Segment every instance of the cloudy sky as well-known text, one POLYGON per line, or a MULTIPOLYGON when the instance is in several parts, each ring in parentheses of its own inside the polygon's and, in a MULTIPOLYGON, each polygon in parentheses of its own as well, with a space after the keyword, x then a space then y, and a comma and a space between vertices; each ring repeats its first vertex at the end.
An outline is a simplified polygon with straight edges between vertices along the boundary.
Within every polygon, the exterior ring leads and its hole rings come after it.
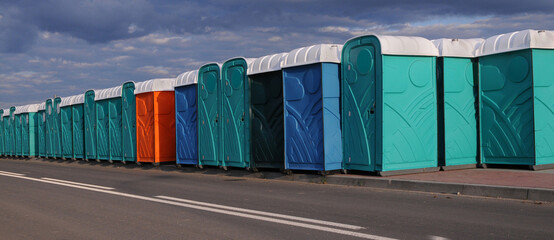
POLYGON ((525 29, 554 29, 554 1, 550 0, 476 0, 455 1, 433 0, 362 0, 358 1, 294 0, 205 0, 201 1, 155 0, 1 0, 0 5, 0 108, 18 105, 41 102, 54 95, 65 96, 79 94, 89 89, 99 89, 116 86, 128 80, 141 81, 159 77, 174 77, 183 72, 195 69, 207 62, 221 62, 236 56, 257 57, 319 43, 343 43, 353 36, 371 33, 397 35, 415 35, 431 39, 444 37, 451 38, 489 37, 497 34, 525 29))

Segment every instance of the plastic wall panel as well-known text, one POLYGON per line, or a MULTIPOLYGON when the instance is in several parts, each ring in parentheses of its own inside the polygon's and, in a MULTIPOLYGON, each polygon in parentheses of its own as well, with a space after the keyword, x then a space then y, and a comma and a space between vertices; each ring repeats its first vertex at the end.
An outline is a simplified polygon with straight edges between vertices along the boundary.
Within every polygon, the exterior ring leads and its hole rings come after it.
POLYGON ((85 135, 85 158, 89 160, 93 160, 97 159, 97 153, 96 122, 96 104, 94 100, 95 96, 94 95, 94 91, 89 91, 85 93, 84 110, 85 135))
POLYGON ((123 159, 122 144, 122 98, 118 97, 119 98, 113 98, 109 99, 109 155, 109 159, 121 161, 123 159))
POLYGON ((156 162, 175 162, 176 155, 175 140, 175 106, 174 91, 163 91, 161 92, 154 92, 155 112, 155 142, 156 162))
POLYGON ((54 120, 53 116, 54 112, 52 108, 52 101, 53 100, 49 99, 46 102, 45 106, 46 120, 45 130, 46 146, 46 157, 50 158, 54 157, 53 138, 53 128, 54 120))
POLYGON ((21 114, 19 114, 14 116, 14 121, 15 125, 14 129, 14 133, 15 145, 14 143, 15 149, 14 156, 22 156, 22 131, 21 114))
POLYGON ((155 158, 155 133, 154 126, 155 128, 154 119, 154 94, 152 91, 147 93, 136 94, 136 121, 137 125, 136 129, 137 139, 137 162, 154 162, 155 158))
POLYGON ((123 157, 124 161, 136 162, 137 150, 136 115, 136 103, 134 92, 135 86, 133 82, 128 82, 123 85, 122 96, 122 123, 123 127, 122 134, 123 157))
POLYGON ((535 146, 535 164, 537 165, 554 163, 554 81, 554 69, 553 65, 554 61, 554 50, 533 49, 532 52, 532 61, 533 67, 532 72, 533 76, 534 96, 534 106, 535 146))
POLYGON ((221 83, 219 66, 215 64, 211 64, 202 67, 199 71, 198 86, 198 116, 199 150, 199 163, 202 165, 211 165, 216 166, 222 163, 221 142, 221 123, 221 83))
POLYGON ((53 149, 54 157, 59 158, 63 157, 62 156, 62 152, 61 131, 61 111, 60 107, 61 99, 59 98, 55 98, 52 107, 52 120, 53 118, 52 127, 52 137, 53 149))
POLYGON ((46 141, 45 136, 46 120, 45 122, 46 114, 44 110, 42 111, 38 111, 37 122, 38 128, 37 126, 38 132, 38 156, 42 157, 46 157, 46 141))
POLYGON ((197 84, 175 88, 176 126, 176 160, 178 164, 198 164, 198 138, 197 105, 197 84))
POLYGON ((73 158, 73 138, 72 115, 72 110, 71 106, 61 107, 61 130, 62 152, 62 156, 69 159, 73 158))
POLYGON ((96 101, 96 129, 97 147, 97 151, 98 159, 103 160, 109 160, 110 155, 110 151, 109 147, 110 145, 109 128, 109 99, 104 100, 96 101))
POLYGON ((85 155, 84 146, 85 129, 84 118, 84 105, 82 104, 72 105, 72 132, 73 154, 73 158, 78 159, 84 159, 85 155))

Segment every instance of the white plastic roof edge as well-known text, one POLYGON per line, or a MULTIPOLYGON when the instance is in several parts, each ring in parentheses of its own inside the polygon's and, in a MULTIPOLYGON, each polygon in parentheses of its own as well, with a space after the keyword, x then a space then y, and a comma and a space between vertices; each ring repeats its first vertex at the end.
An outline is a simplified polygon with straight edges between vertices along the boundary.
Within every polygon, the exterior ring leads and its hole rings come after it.
POLYGON ((122 93, 122 86, 115 86, 117 87, 113 87, 99 90, 95 90, 95 101, 113 98, 120 97, 121 97, 122 93))
POLYGON ((75 95, 61 98, 60 107, 71 106, 71 105, 82 104, 84 103, 84 94, 78 94, 80 95, 75 95))
POLYGON ((38 110, 39 104, 28 104, 30 105, 17 106, 15 112, 14 110, 14 115, 18 114, 27 113, 37 112, 38 110))
POLYGON ((2 118, 3 117, 5 117, 10 115, 10 109, 2 109, 4 110, 2 118))
POLYGON ((142 93, 160 91, 174 91, 174 87, 173 86, 175 82, 175 78, 160 78, 156 79, 151 79, 146 81, 135 83, 135 88, 134 95, 142 93))
POLYGON ((472 58, 476 56, 476 51, 481 45, 485 40, 481 38, 463 39, 452 39, 443 38, 439 39, 431 40, 431 41, 436 47, 438 49, 440 57, 463 57, 472 58))
POLYGON ((548 30, 536 30, 529 29, 525 30, 502 34, 490 37, 486 39, 477 52, 477 56, 483 56, 501 53, 533 48, 546 49, 554 49, 554 31, 548 30))
POLYGON ((195 70, 191 71, 185 72, 179 75, 175 80, 174 87, 196 84, 198 83, 198 70, 195 70))
POLYGON ((289 54, 287 53, 279 53, 277 54, 269 55, 257 58, 250 64, 249 65, 247 71, 247 75, 251 75, 268 72, 277 71, 281 70, 281 61, 289 54))
POLYGON ((37 111, 45 110, 45 107, 46 103, 44 102, 42 102, 38 104, 39 106, 38 105, 38 110, 37 111))
POLYGON ((341 59, 342 44, 319 44, 306 47, 298 48, 291 51, 288 54, 281 63, 281 68, 293 67, 296 66, 309 65, 309 64, 326 62, 333 63, 340 63, 341 59))
POLYGON ((381 54, 386 55, 392 55, 415 56, 438 56, 438 50, 432 42, 426 38, 410 36, 399 36, 379 35, 369 34, 355 37, 348 40, 349 41, 360 37, 373 36, 379 40, 381 48, 381 54))

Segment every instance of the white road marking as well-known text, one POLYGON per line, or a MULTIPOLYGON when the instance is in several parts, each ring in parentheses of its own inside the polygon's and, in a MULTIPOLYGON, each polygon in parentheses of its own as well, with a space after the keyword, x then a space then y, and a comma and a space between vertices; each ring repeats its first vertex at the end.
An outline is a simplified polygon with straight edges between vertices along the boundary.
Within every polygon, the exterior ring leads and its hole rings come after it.
POLYGON ((229 211, 220 209, 216 209, 184 203, 171 201, 152 197, 141 196, 139 195, 124 193, 114 191, 71 184, 43 179, 34 178, 18 175, 14 175, 14 173, 0 173, 1 176, 5 176, 33 181, 46 183, 86 190, 119 196, 137 199, 154 202, 177 206, 194 209, 223 214, 258 220, 305 228, 309 229, 322 231, 367 239, 382 240, 395 240, 395 239, 357 232, 335 228, 327 227, 304 223, 285 220, 266 217, 243 213, 229 211))
POLYGON ((332 222, 314 219, 293 216, 287 215, 268 212, 239 208, 216 204, 202 202, 166 196, 155 196, 158 198, 175 201, 205 206, 223 209, 235 211, 260 215, 275 217, 292 220, 307 222, 323 225, 338 227, 355 230, 359 230, 364 229, 364 227, 346 224, 332 222))
POLYGON ((0 171, 0 173, 13 175, 20 176, 24 176, 24 174, 16 173, 8 172, 4 171, 0 171))
POLYGON ((89 184, 82 183, 69 181, 65 180, 56 179, 48 178, 41 178, 41 179, 58 182, 70 184, 83 186, 96 188, 108 190, 114 190, 115 188, 101 186, 97 185, 89 184))

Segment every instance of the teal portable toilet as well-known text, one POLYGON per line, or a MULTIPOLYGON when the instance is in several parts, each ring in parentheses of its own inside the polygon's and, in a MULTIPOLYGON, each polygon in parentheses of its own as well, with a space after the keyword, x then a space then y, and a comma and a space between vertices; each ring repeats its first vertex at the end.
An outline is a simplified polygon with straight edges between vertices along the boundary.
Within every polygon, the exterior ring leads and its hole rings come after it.
POLYGON ((2 125, 3 130, 3 134, 4 152, 3 156, 10 156, 11 152, 10 151, 11 147, 11 143, 10 138, 11 138, 10 133, 10 117, 9 112, 10 114, 10 109, 4 109, 3 112, 2 117, 3 127, 2 125))
POLYGON ((480 123, 481 163, 485 166, 489 164, 527 165, 534 169, 554 167, 554 102, 554 31, 525 30, 490 37, 482 44, 477 53, 479 59, 480 87, 480 123))
POLYGON ((216 63, 204 64, 199 70, 198 81, 198 129, 199 166, 206 165, 218 166, 223 164, 222 162, 221 129, 221 88, 220 65, 216 63))
POLYGON ((108 160, 109 162, 113 162, 113 160, 123 161, 122 142, 122 86, 115 87, 99 90, 95 92, 96 114, 97 152, 99 160, 108 160))
POLYGON ((17 107, 16 112, 15 112, 18 117, 21 124, 20 130, 21 140, 21 156, 26 157, 33 157, 38 155, 38 125, 38 116, 37 112, 38 110, 39 104, 31 104, 28 105, 17 107))
POLYGON ((97 153, 96 122, 96 113, 95 94, 95 90, 90 90, 85 93, 84 98, 84 112, 85 134, 84 138, 85 142, 85 160, 97 160, 97 153))
POLYGON ((43 102, 38 105, 37 114, 38 114, 37 121, 37 127, 38 137, 37 141, 38 149, 38 156, 41 157, 46 157, 46 140, 45 136, 46 126, 46 111, 45 113, 46 106, 45 102, 43 102))
POLYGON ((222 90, 221 94, 222 101, 221 114, 223 122, 222 125, 222 139, 221 143, 223 147, 223 166, 238 167, 247 169, 251 167, 250 138, 250 88, 247 73, 248 65, 252 63, 254 59, 244 58, 240 57, 227 60, 222 66, 221 74, 222 90))
POLYGON ((85 146, 84 139, 85 135, 84 116, 84 94, 80 94, 72 97, 71 101, 69 103, 72 109, 72 142, 73 146, 72 157, 74 159, 85 159, 85 152, 84 148, 85 146))
POLYGON ((431 41, 418 37, 365 35, 348 40, 343 46, 341 61, 341 107, 343 154, 344 168, 348 169, 377 172, 384 175, 423 171, 437 171, 437 126, 436 71, 435 67, 438 51, 431 41))
POLYGON ((474 168, 478 165, 478 150, 477 107, 478 107, 476 94, 478 77, 477 70, 478 64, 475 55, 476 49, 483 43, 484 39, 443 39, 431 40, 439 52, 439 57, 437 63, 438 131, 438 160, 439 166, 445 170, 451 169, 474 168))
POLYGON ((17 107, 13 106, 10 108, 9 119, 10 123, 9 127, 9 131, 10 135, 9 134, 10 146, 10 156, 14 157, 17 156, 17 147, 19 144, 17 143, 16 128, 17 127, 15 121, 15 112, 16 108, 17 107))
POLYGON ((62 158, 62 152, 61 131, 61 107, 60 109, 61 98, 59 97, 55 97, 53 101, 51 119, 52 117, 52 124, 51 122, 52 130, 52 135, 53 157, 58 158, 62 158))
POLYGON ((340 115, 340 77, 339 70, 342 45, 334 44, 319 44, 293 50, 282 60, 283 83, 285 142, 285 169, 296 170, 311 170, 323 172, 342 169, 342 153, 340 115))
POLYGON ((127 82, 122 85, 122 114, 122 123, 123 127, 122 134, 122 145, 123 159, 122 163, 129 162, 137 162, 137 151, 136 118, 136 101, 134 92, 135 90, 135 83, 131 81, 132 82, 127 82))
POLYGON ((55 120, 54 115, 55 110, 53 108, 53 99, 47 99, 45 103, 46 121, 46 129, 45 134, 46 142, 45 140, 46 146, 46 156, 47 158, 51 158, 55 157, 54 152, 54 145, 53 140, 54 142, 53 132, 54 124, 55 120))
POLYGON ((281 62, 287 54, 286 52, 262 57, 256 59, 248 66, 247 73, 249 78, 251 103, 250 109, 251 148, 251 154, 252 168, 273 168, 284 169, 284 142, 283 87, 283 77, 281 69, 281 62))
POLYGON ((61 140, 62 158, 67 159, 72 159, 73 151, 73 144, 72 140, 73 136, 72 120, 72 106, 71 108, 70 103, 72 96, 66 97, 61 98, 60 105, 60 123, 61 129, 60 127, 61 140))
POLYGON ((13 114, 14 128, 14 141, 15 151, 13 155, 18 157, 22 157, 22 152, 23 154, 22 147, 22 126, 20 113, 17 109, 23 109, 23 106, 18 106, 14 107, 15 110, 13 114))
POLYGON ((174 86, 175 95, 176 139, 176 164, 184 164, 199 165, 198 158, 198 135, 197 106, 197 96, 198 70, 184 72, 176 78, 174 86))
POLYGON ((3 116, 4 110, 2 109, 0 109, 0 156, 3 156, 5 154, 4 149, 4 133, 3 116))

